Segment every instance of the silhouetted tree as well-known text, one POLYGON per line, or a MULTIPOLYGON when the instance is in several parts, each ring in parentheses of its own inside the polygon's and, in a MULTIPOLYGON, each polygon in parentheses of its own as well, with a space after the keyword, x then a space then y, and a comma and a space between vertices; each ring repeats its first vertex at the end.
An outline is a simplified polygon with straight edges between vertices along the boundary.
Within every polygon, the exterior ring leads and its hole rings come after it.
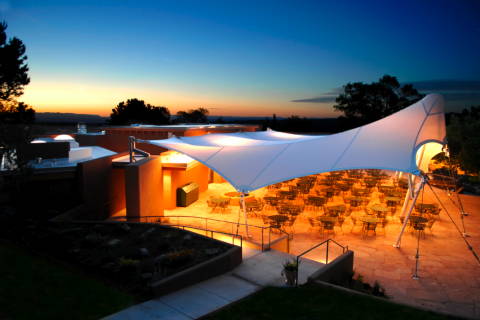
POLYGON ((346 126, 351 127, 362 125, 378 120, 398 111, 422 99, 424 95, 420 94, 411 84, 400 85, 396 77, 385 75, 376 82, 366 84, 361 82, 349 83, 343 87, 345 91, 337 97, 334 109, 337 111, 343 112, 344 116, 342 117, 346 126))
POLYGON ((170 112, 167 108, 162 106, 160 107, 150 105, 139 99, 133 98, 134 99, 129 99, 125 102, 120 102, 112 111, 110 118, 110 124, 121 125, 136 123, 155 124, 170 124, 170 112))
POLYGON ((206 123, 208 122, 208 118, 209 112, 206 108, 201 108, 201 107, 196 109, 192 109, 188 111, 178 111, 177 114, 177 118, 176 122, 181 123, 206 123))
POLYGON ((23 94, 23 87, 28 84, 29 84, 30 80, 27 73, 29 69, 26 63, 27 57, 25 54, 26 49, 22 41, 15 37, 12 38, 7 41, 7 37, 6 33, 7 25, 4 21, 0 25, 0 62, 0 100, 10 100, 15 97, 18 97, 23 94))
POLYGON ((460 113, 453 114, 450 119, 447 129, 447 138, 451 156, 455 163, 459 164, 467 172, 478 174, 480 173, 480 106, 467 108, 460 113))
POLYGON ((292 115, 285 120, 281 127, 282 127, 282 131, 301 132, 307 132, 311 131, 311 120, 304 117, 302 118, 297 115, 292 115))
POLYGON ((218 124, 224 124, 226 123, 223 117, 221 116, 217 118, 213 121, 213 123, 218 124))
POLYGON ((26 49, 22 41, 15 37, 8 40, 6 34, 7 24, 3 21, 0 25, 0 160, 5 157, 12 170, 22 169, 23 165, 19 161, 16 152, 22 144, 30 142, 30 124, 35 120, 35 110, 22 102, 19 102, 15 99, 23 94, 23 89, 30 81, 28 74, 27 57, 25 54, 26 49))

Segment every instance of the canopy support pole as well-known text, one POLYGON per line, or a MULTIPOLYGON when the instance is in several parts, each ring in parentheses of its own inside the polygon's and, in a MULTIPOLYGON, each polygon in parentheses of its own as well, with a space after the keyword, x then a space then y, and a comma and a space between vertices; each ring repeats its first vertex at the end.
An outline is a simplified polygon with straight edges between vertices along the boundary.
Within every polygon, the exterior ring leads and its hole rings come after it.
POLYGON ((400 214, 401 217, 405 216, 405 213, 409 203, 410 199, 413 199, 414 184, 415 176, 414 176, 410 174, 408 177, 407 182, 408 180, 408 188, 403 204, 400 214))
POLYGON ((241 194, 241 202, 242 208, 244 215, 245 225, 246 235, 248 239, 250 237, 248 229, 248 220, 246 208, 245 199, 245 194, 243 191, 241 194))
POLYGON ((408 223, 409 219, 414 207, 420 193, 426 182, 426 178, 422 176, 422 180, 419 183, 415 191, 414 192, 415 194, 412 202, 410 206, 407 214, 404 220, 404 222, 401 230, 399 234, 396 242, 393 247, 399 248, 400 246, 401 239, 405 229, 408 223))

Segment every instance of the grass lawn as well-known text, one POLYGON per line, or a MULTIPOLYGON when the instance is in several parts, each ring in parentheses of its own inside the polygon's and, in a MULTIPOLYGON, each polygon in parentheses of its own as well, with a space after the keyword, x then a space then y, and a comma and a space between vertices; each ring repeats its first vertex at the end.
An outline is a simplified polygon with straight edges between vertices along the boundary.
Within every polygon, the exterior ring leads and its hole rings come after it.
POLYGON ((412 308, 392 304, 368 297, 350 294, 339 290, 314 286, 305 286, 297 288, 282 288, 268 287, 243 300, 205 318, 208 319, 223 319, 227 320, 244 319, 326 319, 330 320, 339 319, 385 319, 392 320, 396 319, 409 320, 454 319, 445 316, 412 308))
POLYGON ((43 258, 32 255, 22 249, 0 242, 0 319, 97 319, 120 310, 134 303, 134 298, 129 295, 69 268, 49 261, 43 258))

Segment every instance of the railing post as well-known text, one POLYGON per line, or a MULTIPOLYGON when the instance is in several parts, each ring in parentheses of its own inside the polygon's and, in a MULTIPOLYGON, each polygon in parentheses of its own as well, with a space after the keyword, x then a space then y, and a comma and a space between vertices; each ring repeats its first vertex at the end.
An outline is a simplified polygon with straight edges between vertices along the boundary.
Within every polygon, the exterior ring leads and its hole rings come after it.
POLYGON ((264 228, 262 228, 261 231, 261 239, 262 247, 262 251, 266 251, 264 249, 264 228))
POLYGON ((296 258, 296 263, 297 269, 295 275, 295 286, 298 286, 298 282, 299 266, 299 259, 300 259, 298 255, 296 258))
POLYGON ((326 256, 326 264, 328 264, 329 249, 329 241, 330 239, 327 240, 326 256))
POLYGON ((269 233, 269 237, 268 241, 269 239, 268 245, 269 251, 271 248, 271 227, 268 227, 269 233))

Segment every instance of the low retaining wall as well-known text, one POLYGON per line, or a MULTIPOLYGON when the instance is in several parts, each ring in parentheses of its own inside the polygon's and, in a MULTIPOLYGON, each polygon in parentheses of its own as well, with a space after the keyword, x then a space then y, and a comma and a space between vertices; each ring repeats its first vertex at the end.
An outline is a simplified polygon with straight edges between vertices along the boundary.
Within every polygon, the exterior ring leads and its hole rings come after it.
POLYGON ((331 283, 342 283, 352 277, 353 272, 354 256, 354 252, 349 250, 331 262, 327 264, 309 277, 307 282, 320 281, 331 283))
POLYGON ((286 236, 280 237, 281 238, 275 240, 270 243, 270 249, 272 249, 283 252, 290 253, 290 247, 289 242, 288 235, 284 235, 286 236))
MULTIPOLYGON (((218 256, 163 279, 150 283, 149 286, 154 296, 163 295, 183 288, 225 273, 233 269, 242 263, 242 247, 232 245, 232 247, 222 254, 218 256)), ((78 221, 68 221, 72 223, 91 224, 143 224, 147 224, 154 227, 167 228, 174 228, 169 226, 160 225, 153 223, 129 222, 103 221, 78 221)), ((52 222, 63 222, 68 220, 68 217, 59 217, 52 222)), ((222 242, 219 240, 213 239, 197 233, 194 234, 207 239, 210 241, 215 241, 222 242)), ((80 210, 81 206, 72 211, 74 212, 80 210)), ((194 233, 187 230, 182 230, 187 233, 194 233)))
POLYGON ((226 252, 221 255, 209 260, 166 278, 152 283, 150 285, 153 294, 157 296, 166 294, 214 277, 220 275, 233 269, 242 262, 242 248, 234 246, 226 252))

